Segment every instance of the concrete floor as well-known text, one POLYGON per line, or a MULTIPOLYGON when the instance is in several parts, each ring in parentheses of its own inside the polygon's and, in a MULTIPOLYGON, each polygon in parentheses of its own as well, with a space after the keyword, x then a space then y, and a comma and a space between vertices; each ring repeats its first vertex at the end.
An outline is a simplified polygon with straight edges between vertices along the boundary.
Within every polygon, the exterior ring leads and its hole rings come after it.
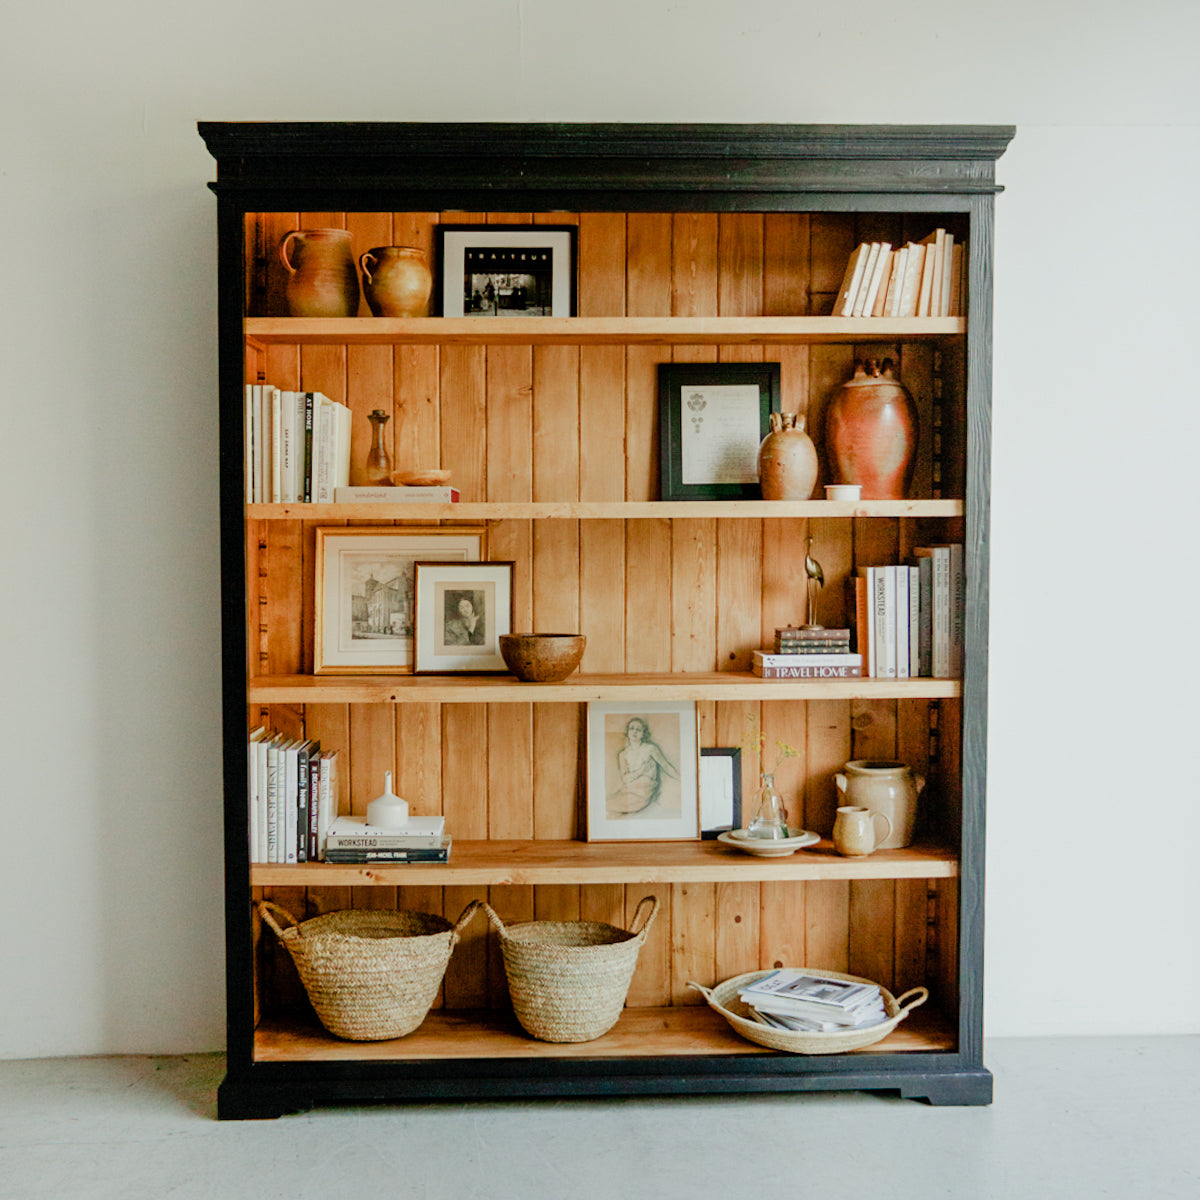
POLYGON ((906 1200, 910 1197, 985 1200, 1162 1200, 1200 1197, 1200 1038, 993 1040, 984 1057, 995 1076, 996 1102, 989 1108, 938 1108, 881 1095, 859 1094, 422 1105, 405 1108, 325 1109, 272 1121, 216 1122, 214 1092, 223 1072, 223 1057, 68 1059, 0 1062, 0 1199, 5 1200, 274 1200, 340 1200, 365 1194, 407 1200, 733 1200, 822 1197, 906 1200))

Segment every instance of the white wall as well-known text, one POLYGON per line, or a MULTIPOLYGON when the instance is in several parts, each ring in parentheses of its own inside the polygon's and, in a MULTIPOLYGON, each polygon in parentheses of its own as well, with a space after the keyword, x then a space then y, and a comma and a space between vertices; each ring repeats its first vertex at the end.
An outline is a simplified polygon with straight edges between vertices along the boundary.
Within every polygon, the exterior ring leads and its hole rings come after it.
POLYGON ((8 2, 0 51, 0 295, 5 535, 0 594, 0 802, 10 845, 0 860, 0 1057, 207 1050, 223 1044, 216 484, 213 165, 195 131, 196 119, 551 120, 1014 123, 1019 132, 997 171, 1008 190, 998 201, 987 1030, 989 1034, 1197 1032, 1200 962, 1195 927, 1199 789, 1187 754, 1196 729, 1197 654, 1188 598, 1200 583, 1191 513, 1200 430, 1191 361, 1200 263, 1192 230, 1200 178, 1199 96, 1190 55, 1200 33, 1200 10, 1169 0, 1012 3, 988 8, 947 0, 806 5, 789 0, 443 0, 435 5, 365 0, 338 8, 220 0, 189 6, 156 0, 8 2), (1122 1008, 1112 969, 1170 974, 1173 1000, 1122 1008))

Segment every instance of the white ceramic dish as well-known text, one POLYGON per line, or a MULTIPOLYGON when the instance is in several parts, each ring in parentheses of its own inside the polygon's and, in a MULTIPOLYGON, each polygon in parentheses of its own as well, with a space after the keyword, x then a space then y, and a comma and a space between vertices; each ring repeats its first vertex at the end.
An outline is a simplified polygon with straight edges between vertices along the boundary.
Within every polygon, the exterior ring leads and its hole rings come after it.
POLYGON ((795 830, 790 837, 779 839, 769 839, 750 837, 746 829, 725 831, 718 835, 718 841, 757 856, 774 857, 789 855, 800 849, 813 845, 819 841, 819 835, 811 831, 795 830))

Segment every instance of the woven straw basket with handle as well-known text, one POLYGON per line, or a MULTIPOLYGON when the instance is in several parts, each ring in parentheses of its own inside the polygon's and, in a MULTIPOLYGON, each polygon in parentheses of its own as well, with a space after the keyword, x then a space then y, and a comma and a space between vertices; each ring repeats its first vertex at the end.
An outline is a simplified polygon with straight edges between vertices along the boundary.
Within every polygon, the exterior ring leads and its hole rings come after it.
POLYGON ((642 944, 657 910, 657 898, 651 895, 640 900, 632 921, 633 929, 627 931, 605 923, 581 921, 562 922, 540 921, 506 925, 486 902, 476 902, 499 934, 510 995, 517 1018, 527 1033, 540 1040, 561 1043, 590 1041, 603 1035, 615 1024, 623 1008, 642 944))
POLYGON ((401 1037, 420 1026, 435 999, 460 931, 475 910, 471 905, 454 925, 441 916, 413 911, 341 910, 298 922, 284 909, 271 901, 261 901, 257 909, 288 950, 319 1019, 332 1034, 349 1040, 368 1041, 401 1037))
MULTIPOLYGON (((897 999, 886 989, 880 988, 887 1018, 881 1023, 861 1028, 848 1028, 843 1031, 795 1031, 776 1028, 759 1022, 750 1007, 738 998, 741 990, 771 971, 756 971, 731 978, 710 989, 692 981, 687 986, 700 992, 713 1010, 723 1016, 732 1028, 749 1040, 769 1048, 793 1053, 814 1055, 843 1053, 875 1044, 890 1034, 909 1012, 925 1002, 929 993, 923 986, 910 989, 897 999)), ((873 983, 861 977, 805 967, 804 973, 820 977, 858 983, 873 983)))

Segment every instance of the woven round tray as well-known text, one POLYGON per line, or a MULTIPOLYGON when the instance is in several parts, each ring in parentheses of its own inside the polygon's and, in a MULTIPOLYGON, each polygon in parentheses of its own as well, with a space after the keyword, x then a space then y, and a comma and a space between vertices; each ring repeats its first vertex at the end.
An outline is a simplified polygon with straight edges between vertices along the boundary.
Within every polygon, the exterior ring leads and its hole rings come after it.
POLYGON ((274 930, 290 954, 319 1019, 330 1032, 347 1040, 368 1041, 401 1037, 419 1027, 435 999, 460 931, 474 909, 469 907, 455 925, 438 915, 410 911, 340 910, 299 922, 275 902, 261 901, 257 907, 264 921, 274 930), (276 918, 282 918, 289 927, 282 927, 276 918))
POLYGON ((525 1031, 539 1040, 560 1043, 591 1041, 607 1032, 619 1018, 646 934, 657 910, 657 897, 649 896, 640 900, 629 931, 603 923, 582 921, 562 922, 536 921, 506 926, 486 902, 476 902, 500 936, 505 971, 515 1014, 525 1031))
MULTIPOLYGON (((923 987, 912 988, 897 999, 886 989, 880 988, 888 1020, 866 1028, 826 1032, 789 1031, 766 1025, 755 1019, 750 1008, 739 999, 739 992, 751 983, 772 972, 756 971, 731 978, 710 989, 692 981, 687 985, 703 994, 710 1007, 723 1016, 734 1030, 749 1040, 769 1048, 793 1053, 817 1055, 842 1053, 872 1045, 886 1037, 914 1009, 928 1000, 928 990, 923 987)), ((874 983, 861 977, 827 971, 804 968, 805 972, 818 977, 858 983, 874 983)))

